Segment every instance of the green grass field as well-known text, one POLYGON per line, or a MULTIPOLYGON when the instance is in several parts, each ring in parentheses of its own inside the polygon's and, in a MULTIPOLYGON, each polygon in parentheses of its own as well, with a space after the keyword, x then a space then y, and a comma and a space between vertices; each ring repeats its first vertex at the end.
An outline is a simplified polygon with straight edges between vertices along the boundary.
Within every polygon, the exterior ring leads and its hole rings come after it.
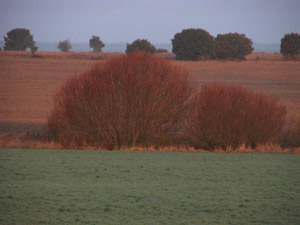
POLYGON ((0 149, 0 224, 18 224, 22 225, 47 224, 300 224, 300 155, 268 154, 227 154, 154 152, 98 151, 75 151, 0 149))

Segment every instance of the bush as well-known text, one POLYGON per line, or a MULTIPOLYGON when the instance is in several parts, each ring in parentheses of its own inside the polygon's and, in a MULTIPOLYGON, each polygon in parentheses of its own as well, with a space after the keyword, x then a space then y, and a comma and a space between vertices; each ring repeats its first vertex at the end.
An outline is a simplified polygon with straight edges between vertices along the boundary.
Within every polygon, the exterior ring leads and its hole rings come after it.
POLYGON ((300 34, 295 33, 291 33, 289 34, 285 34, 283 38, 281 40, 281 47, 280 51, 283 56, 288 59, 295 59, 298 54, 299 56, 300 52, 300 34))
POLYGON ((168 53, 168 50, 166 49, 160 49, 162 48, 158 49, 157 48, 156 53, 168 53))
POLYGON ((226 34, 218 34, 215 40, 215 54, 216 58, 221 59, 226 59, 233 60, 235 59, 244 60, 246 55, 250 54, 252 53, 254 49, 252 46, 253 42, 243 34, 235 33, 230 33, 226 34))
POLYGON ((89 44, 90 48, 93 48, 93 51, 96 52, 101 52, 103 47, 105 47, 105 44, 101 41, 99 36, 91 36, 93 37, 89 40, 89 44))
POLYGON ((8 32, 6 37, 4 37, 5 47, 4 45, 4 50, 19 51, 26 51, 27 47, 28 48, 35 52, 37 49, 35 41, 34 42, 33 37, 30 33, 30 30, 23 28, 17 28, 8 32))
POLYGON ((111 59, 103 66, 96 66, 79 76, 75 76, 63 85, 55 97, 54 108, 48 119, 49 126, 51 134, 64 146, 69 148, 87 146, 95 146, 101 148, 112 149, 122 147, 160 145, 171 143, 178 131, 180 125, 187 112, 189 98, 193 91, 191 77, 188 73, 174 66, 169 62, 148 53, 138 52, 111 59))
POLYGON ((253 148, 260 144, 264 144, 270 141, 275 137, 280 134, 284 124, 286 113, 286 108, 280 104, 277 98, 272 97, 268 97, 262 94, 255 93, 241 86, 227 85, 213 83, 203 85, 199 93, 195 96, 191 114, 187 122, 187 134, 191 144, 198 148, 203 148, 208 150, 212 150, 217 148, 221 148, 225 150, 230 148, 234 149, 244 144, 253 148))
POLYGON ((283 147, 300 147, 300 115, 297 116, 297 117, 291 120, 286 131, 283 136, 283 139, 280 141, 282 142, 281 145, 283 147))
POLYGON ((142 51, 150 53, 154 53, 156 52, 156 48, 148 41, 145 39, 137 39, 131 44, 127 44, 126 53, 130 53, 138 51, 142 51))
POLYGON ((214 38, 206 31, 202 29, 186 29, 179 33, 175 34, 174 38, 172 41, 173 49, 172 47, 172 51, 175 55, 176 53, 176 58, 182 60, 192 60, 209 59, 214 57, 214 38))
POLYGON ((59 43, 57 47, 59 49, 60 49, 61 52, 69 52, 72 47, 69 40, 65 40, 60 42, 59 43))

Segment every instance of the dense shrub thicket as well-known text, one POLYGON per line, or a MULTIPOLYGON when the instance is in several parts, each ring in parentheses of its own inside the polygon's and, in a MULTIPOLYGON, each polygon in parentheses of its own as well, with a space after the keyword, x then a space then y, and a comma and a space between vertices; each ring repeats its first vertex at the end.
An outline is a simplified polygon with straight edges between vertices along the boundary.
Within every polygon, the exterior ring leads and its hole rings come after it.
POLYGON ((156 49, 156 53, 168 53, 168 50, 166 49, 158 48, 160 49, 156 49))
POLYGON ((206 31, 202 29, 187 29, 179 33, 175 34, 174 38, 172 42, 173 47, 172 52, 176 54, 176 58, 182 60, 191 60, 212 59, 216 58, 219 59, 240 60, 245 59, 245 56, 251 53, 254 49, 252 46, 253 44, 252 40, 248 38, 243 34, 236 33, 220 34, 215 38, 206 31))
POLYGON ((142 51, 150 53, 154 53, 156 52, 156 48, 148 41, 145 39, 137 39, 131 44, 127 44, 126 53, 130 53, 138 51, 142 51))
POLYGON ((93 48, 93 51, 96 52, 101 52, 103 47, 105 47, 105 45, 101 40, 99 36, 91 36, 93 37, 89 40, 89 44, 90 48, 93 48))
POLYGON ((233 60, 237 59, 240 60, 244 60, 246 55, 251 54, 254 49, 252 46, 253 44, 252 40, 248 38, 243 34, 235 33, 229 33, 227 34, 218 34, 216 38, 215 39, 215 54, 216 58, 221 59, 226 59, 233 60))
POLYGON ((296 56, 300 54, 300 34, 295 33, 291 33, 289 34, 285 34, 283 38, 281 40, 281 47, 280 51, 283 56, 288 59, 295 59, 296 56))
POLYGON ((281 142, 282 147, 300 147, 300 115, 297 116, 297 117, 291 120, 286 131, 284 133, 282 140, 280 140, 281 142))
POLYGON ((174 66, 169 62, 148 53, 137 52, 109 60, 103 67, 97 66, 79 76, 74 77, 61 87, 55 98, 54 108, 48 119, 49 128, 53 137, 66 147, 94 146, 109 149, 124 147, 171 144, 183 120, 187 115, 188 101, 193 92, 191 76, 183 70, 174 66))
POLYGON ((88 71, 72 78, 64 84, 55 96, 54 108, 48 119, 50 134, 53 138, 67 148, 80 148, 86 146, 109 149, 137 146, 141 147, 171 145, 180 143, 197 148, 212 150, 219 148, 226 150, 235 149, 244 144, 248 147, 254 148, 258 145, 280 140, 279 135, 287 146, 299 146, 300 120, 292 123, 287 132, 282 133, 284 126, 286 114, 286 108, 280 103, 278 98, 263 95, 239 86, 214 83, 204 84, 201 88, 196 89, 194 80, 189 73, 165 60, 146 52, 134 52, 126 55, 108 60, 104 65, 97 65, 88 71))
POLYGON ((65 41, 60 41, 57 47, 59 49, 60 49, 61 52, 68 52, 70 51, 72 47, 69 40, 63 40, 65 41))
POLYGON ((172 51, 175 55, 176 53, 176 58, 182 60, 193 60, 208 59, 213 58, 214 52, 214 37, 212 36, 206 31, 202 29, 186 29, 179 33, 175 34, 174 39, 172 39, 172 44, 173 46, 172 51))
POLYGON ((221 148, 225 150, 229 148, 234 149, 244 144, 253 148, 259 144, 264 144, 270 141, 282 132, 286 114, 286 108, 280 104, 277 98, 265 96, 265 95, 253 92, 243 87, 231 85, 226 85, 215 83, 203 85, 200 91, 195 97, 192 111, 187 123, 187 137, 193 146, 211 150, 217 148, 221 148))
POLYGON ((7 32, 6 38, 4 35, 4 40, 5 44, 4 46, 4 50, 21 51, 26 51, 27 48, 31 49, 31 50, 33 53, 37 51, 37 49, 35 41, 33 39, 33 35, 30 34, 30 30, 23 28, 17 28, 7 32))

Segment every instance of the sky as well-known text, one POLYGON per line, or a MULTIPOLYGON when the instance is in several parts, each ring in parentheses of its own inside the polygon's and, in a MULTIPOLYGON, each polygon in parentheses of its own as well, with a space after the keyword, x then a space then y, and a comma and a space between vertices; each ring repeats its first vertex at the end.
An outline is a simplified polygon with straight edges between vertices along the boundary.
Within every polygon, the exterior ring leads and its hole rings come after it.
POLYGON ((257 43, 269 44, 274 43, 279 43, 284 34, 293 32, 300 33, 300 0, 0 0, 0 36, 2 41, 7 32, 15 28, 25 28, 29 29, 37 42, 57 42, 68 39, 73 43, 87 43, 93 34, 99 36, 104 43, 130 43, 137 39, 146 39, 153 43, 170 43, 176 33, 189 28, 199 28, 204 29, 214 36, 231 32, 243 33, 257 43))

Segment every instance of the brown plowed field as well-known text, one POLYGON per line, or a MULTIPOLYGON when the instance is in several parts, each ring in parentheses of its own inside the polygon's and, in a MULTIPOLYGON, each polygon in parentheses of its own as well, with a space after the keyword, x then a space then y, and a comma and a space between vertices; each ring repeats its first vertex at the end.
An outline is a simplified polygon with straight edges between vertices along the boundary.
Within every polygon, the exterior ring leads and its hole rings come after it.
MULTIPOLYGON (((106 59, 120 54, 114 53, 37 53, 43 58, 31 58, 29 53, 11 52, 2 52, 0 54, 0 134, 13 132, 22 133, 35 127, 39 127, 46 122, 46 119, 51 109, 53 96, 63 82, 74 74, 79 73, 86 70, 97 62, 105 62, 106 59)), ((239 62, 208 61, 194 62, 172 61, 176 64, 184 66, 193 74, 196 76, 200 83, 207 82, 214 82, 233 83, 245 86, 255 91, 278 96, 287 106, 290 117, 300 112, 300 61, 295 61, 291 62, 282 60, 280 54, 255 53, 247 57, 247 61, 239 62)), ((162 55, 168 58, 173 58, 172 54, 162 55)))

